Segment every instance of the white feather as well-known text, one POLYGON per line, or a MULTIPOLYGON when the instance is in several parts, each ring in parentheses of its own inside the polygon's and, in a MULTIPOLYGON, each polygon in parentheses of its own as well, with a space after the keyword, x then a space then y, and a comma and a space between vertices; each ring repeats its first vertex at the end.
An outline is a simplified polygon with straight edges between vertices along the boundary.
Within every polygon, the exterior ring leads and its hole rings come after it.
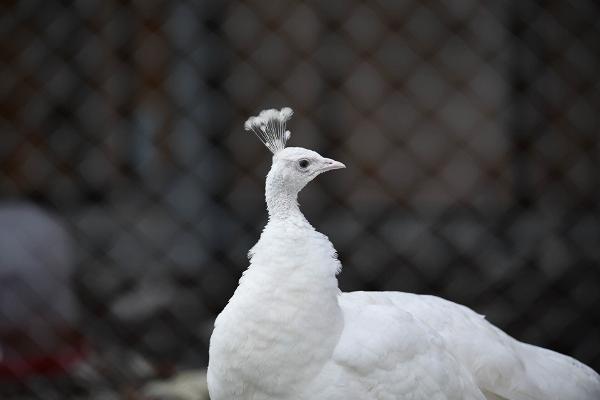
POLYGON ((280 110, 272 109, 261 111, 258 116, 253 116, 247 119, 244 125, 246 131, 250 131, 254 133, 257 138, 274 154, 284 149, 291 135, 286 128, 286 122, 290 119, 293 114, 293 110, 289 107, 285 107, 280 110))

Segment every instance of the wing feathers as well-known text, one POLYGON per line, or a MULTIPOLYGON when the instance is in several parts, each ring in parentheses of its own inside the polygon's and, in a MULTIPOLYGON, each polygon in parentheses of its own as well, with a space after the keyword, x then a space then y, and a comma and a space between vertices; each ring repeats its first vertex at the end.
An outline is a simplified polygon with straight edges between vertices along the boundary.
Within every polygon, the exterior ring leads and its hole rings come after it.
MULTIPOLYGON (((480 388, 486 392, 487 399, 526 400, 600 400, 600 376, 590 368, 570 357, 548 350, 519 342, 488 322, 481 316, 468 308, 434 296, 423 296, 398 292, 352 292, 341 294, 340 303, 349 307, 358 308, 362 305, 384 305, 409 314, 439 336, 448 350, 472 375, 480 388)), ((404 341, 408 335, 399 335, 398 340, 404 341)))

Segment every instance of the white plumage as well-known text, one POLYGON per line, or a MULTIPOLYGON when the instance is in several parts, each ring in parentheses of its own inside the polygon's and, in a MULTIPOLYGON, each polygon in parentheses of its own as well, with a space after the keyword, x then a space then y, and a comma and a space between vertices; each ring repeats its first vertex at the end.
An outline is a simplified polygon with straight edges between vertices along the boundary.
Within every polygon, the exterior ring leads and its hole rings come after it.
POLYGON ((299 210, 296 195, 305 185, 322 172, 345 167, 340 163, 303 148, 284 148, 289 135, 284 125, 291 115, 290 109, 266 111, 248 120, 246 128, 254 132, 274 154, 272 167, 266 180, 266 200, 270 219, 258 242, 249 253, 251 261, 229 303, 216 320, 210 344, 208 382, 211 400, 239 399, 246 400, 294 399, 393 400, 397 399, 436 400, 504 399, 509 400, 600 400, 600 378, 593 370, 571 358, 548 350, 518 342, 466 307, 436 297, 394 292, 362 292, 340 293, 336 277, 341 267, 334 248, 328 238, 314 229, 299 210))

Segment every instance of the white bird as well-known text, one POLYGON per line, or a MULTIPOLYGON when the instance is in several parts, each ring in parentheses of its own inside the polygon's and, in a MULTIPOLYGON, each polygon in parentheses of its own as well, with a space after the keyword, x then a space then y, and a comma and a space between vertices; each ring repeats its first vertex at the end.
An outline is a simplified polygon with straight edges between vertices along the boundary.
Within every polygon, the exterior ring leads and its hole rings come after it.
POLYGON ((301 189, 319 174, 346 166, 310 150, 285 146, 290 135, 285 122, 293 115, 290 108, 279 110, 266 110, 246 122, 245 127, 254 133, 274 153, 272 166, 266 180, 266 198, 269 220, 258 242, 249 253, 250 265, 244 273, 232 298, 216 320, 209 351, 208 386, 212 400, 326 399, 331 400, 445 400, 495 399, 518 400, 600 400, 600 376, 590 368, 567 356, 516 341, 468 308, 437 297, 395 292, 340 292, 336 277, 341 268, 335 249, 327 237, 315 230, 300 211, 296 197, 301 189))

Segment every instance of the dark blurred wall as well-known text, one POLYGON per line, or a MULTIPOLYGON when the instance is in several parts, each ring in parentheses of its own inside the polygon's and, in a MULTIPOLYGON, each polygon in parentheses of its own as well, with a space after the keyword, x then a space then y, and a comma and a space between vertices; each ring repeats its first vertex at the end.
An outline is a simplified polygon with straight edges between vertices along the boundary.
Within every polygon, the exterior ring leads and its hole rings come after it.
POLYGON ((225 304, 247 264, 246 252, 256 241, 266 219, 262 185, 271 160, 268 152, 241 128, 245 119, 263 108, 289 106, 295 109, 290 145, 312 148, 349 165, 344 172, 320 178, 301 194, 303 209, 315 226, 330 236, 345 266, 340 280, 343 290, 403 290, 440 295, 471 306, 516 337, 568 353, 599 369, 600 215, 598 208, 599 133, 599 7, 596 2, 524 1, 274 1, 55 1, 25 0, 3 3, 0 24, 0 197, 34 199, 59 212, 71 227, 77 246, 76 286, 87 326, 105 346, 127 346, 164 362, 202 366, 213 318, 225 304))

